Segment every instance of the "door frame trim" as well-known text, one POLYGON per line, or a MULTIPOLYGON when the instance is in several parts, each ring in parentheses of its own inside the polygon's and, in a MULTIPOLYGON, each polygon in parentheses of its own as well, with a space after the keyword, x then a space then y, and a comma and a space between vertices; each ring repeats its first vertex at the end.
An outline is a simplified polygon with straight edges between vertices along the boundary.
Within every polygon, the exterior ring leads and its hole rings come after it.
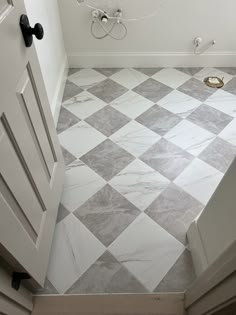
POLYGON ((220 305, 227 302, 228 299, 236 298, 236 241, 234 241, 217 260, 202 273, 196 280, 193 284, 185 293, 185 306, 188 311, 189 309, 189 314, 195 314, 193 310, 197 309, 197 314, 204 314, 201 312, 204 304, 205 312, 208 307, 208 312, 212 308, 220 305), (212 297, 214 293, 216 297, 219 296, 219 291, 221 298, 215 298, 214 302, 213 304, 212 297))
POLYGON ((73 314, 82 315, 86 314, 89 315, 99 315, 97 314, 110 315, 140 315, 147 314, 154 315, 163 314, 184 315, 184 293, 177 293, 175 294, 123 294, 77 295, 71 295, 37 296, 34 297, 34 309, 32 315, 75 315, 73 314))

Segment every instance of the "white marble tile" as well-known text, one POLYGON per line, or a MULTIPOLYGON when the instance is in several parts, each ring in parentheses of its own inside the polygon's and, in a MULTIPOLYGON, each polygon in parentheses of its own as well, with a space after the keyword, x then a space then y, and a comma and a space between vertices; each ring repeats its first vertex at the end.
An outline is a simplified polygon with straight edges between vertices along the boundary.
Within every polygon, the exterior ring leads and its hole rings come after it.
POLYGON ((109 248, 109 251, 134 275, 149 291, 153 291, 177 260, 184 250, 184 246, 161 227, 152 220, 146 214, 142 213, 113 243, 109 248))
POLYGON ((236 119, 235 119, 231 121, 227 126, 219 135, 219 137, 227 141, 236 146, 236 119))
POLYGON ((211 76, 218 77, 222 79, 222 77, 225 84, 229 82, 233 77, 233 76, 227 73, 220 70, 221 69, 211 68, 203 68, 202 70, 194 75, 195 78, 201 81, 204 81, 205 78, 211 76))
POLYGON ((131 121, 125 126, 119 130, 114 134, 110 137, 111 140, 130 153, 135 156, 138 157, 146 151, 155 143, 160 140, 161 137, 157 134, 144 126, 135 121, 131 121))
POLYGON ((170 87, 176 89, 190 79, 191 77, 183 72, 177 70, 172 68, 166 68, 162 70, 153 75, 152 78, 170 87))
POLYGON ((105 251, 105 247, 72 213, 64 219, 64 220, 57 224, 55 231, 51 252, 50 260, 47 277, 60 294, 63 294, 69 288, 105 251))
POLYGON ((188 121, 184 120, 181 122, 167 133, 164 137, 169 141, 187 151, 191 154, 195 156, 197 156, 215 139, 215 135, 208 131, 188 121))
POLYGON ((169 94, 165 97, 160 100, 157 104, 173 113, 174 113, 181 117, 181 118, 185 118, 191 114, 194 110, 202 104, 201 102, 194 98, 177 90, 174 90, 169 94))
POLYGON ((210 97, 204 103, 227 114, 231 116, 236 118, 236 96, 232 94, 220 89, 221 90, 218 90, 210 97))
POLYGON ((89 151, 91 150, 106 139, 106 137, 98 131, 85 122, 84 121, 80 121, 79 123, 75 125, 63 132, 59 135, 59 140, 62 146, 76 157, 78 158, 85 154, 89 151))
POLYGON ((80 160, 76 160, 76 161, 69 165, 66 169, 64 184, 64 188, 62 196, 61 202, 69 211, 73 212, 79 207, 106 184, 105 180, 103 179, 80 160))
POLYGON ((85 119, 99 110, 106 106, 107 104, 90 93, 86 91, 83 92, 76 96, 71 98, 63 103, 63 106, 75 115, 81 119, 85 119))
POLYGON ((142 211, 145 211, 147 208, 162 191, 169 185, 170 181, 153 169, 146 164, 139 160, 136 160, 130 164, 116 176, 110 181, 110 185, 119 192, 127 199, 142 211))
POLYGON ((127 116, 133 119, 137 118, 140 115, 154 105, 155 104, 151 101, 132 91, 128 91, 128 92, 113 101, 110 105, 127 116))
POLYGON ((100 82, 106 79, 107 79, 107 77, 100 73, 92 69, 83 69, 75 73, 70 76, 69 76, 68 80, 72 82, 78 86, 84 89, 87 89, 100 82))
POLYGON ((223 177, 223 173, 217 170, 206 163, 198 159, 196 159, 175 179, 174 183, 183 189, 188 193, 201 202, 202 204, 206 205, 212 195, 223 177))
POLYGON ((124 69, 120 71, 111 76, 110 79, 120 84, 129 89, 132 89, 143 82, 148 79, 148 76, 134 69, 124 69))

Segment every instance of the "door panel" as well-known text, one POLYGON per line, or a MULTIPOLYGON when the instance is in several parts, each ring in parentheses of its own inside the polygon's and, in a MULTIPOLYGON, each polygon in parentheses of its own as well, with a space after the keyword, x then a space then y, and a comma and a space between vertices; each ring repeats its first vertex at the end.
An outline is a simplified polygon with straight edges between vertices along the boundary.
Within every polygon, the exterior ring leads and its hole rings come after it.
POLYGON ((8 1, 0 0, 0 36, 1 40, 0 61, 0 93, 1 97, 0 106, 0 243, 15 259, 32 277, 38 284, 43 285, 45 280, 51 245, 63 183, 64 167, 62 156, 47 96, 34 45, 29 48, 25 47, 19 24, 20 16, 26 13, 23 0, 8 1))
POLYGON ((20 104, 21 102, 22 109, 28 117, 29 122, 32 134, 35 140, 35 144, 38 150, 39 157, 41 158, 41 162, 45 169, 45 173, 49 180, 50 181, 54 168, 56 160, 55 157, 54 150, 51 149, 50 144, 41 115, 42 109, 38 95, 37 87, 34 83, 33 74, 30 67, 30 64, 27 64, 27 69, 24 73, 18 85, 17 90, 17 94, 20 104))

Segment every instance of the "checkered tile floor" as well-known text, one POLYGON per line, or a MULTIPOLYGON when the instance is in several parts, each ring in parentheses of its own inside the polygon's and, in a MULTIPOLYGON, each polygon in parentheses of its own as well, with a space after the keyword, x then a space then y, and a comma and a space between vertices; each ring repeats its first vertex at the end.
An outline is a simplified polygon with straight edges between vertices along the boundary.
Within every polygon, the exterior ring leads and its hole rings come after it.
POLYGON ((63 194, 60 207, 45 290, 41 293, 77 294, 90 293, 126 293, 183 291, 191 284, 195 277, 190 254, 186 247, 186 232, 191 222, 206 205, 236 154, 236 68, 212 68, 144 69, 70 69, 57 129, 67 167, 63 194), (201 81, 208 75, 217 75, 224 78, 225 85, 223 89, 217 90, 206 87, 201 81))

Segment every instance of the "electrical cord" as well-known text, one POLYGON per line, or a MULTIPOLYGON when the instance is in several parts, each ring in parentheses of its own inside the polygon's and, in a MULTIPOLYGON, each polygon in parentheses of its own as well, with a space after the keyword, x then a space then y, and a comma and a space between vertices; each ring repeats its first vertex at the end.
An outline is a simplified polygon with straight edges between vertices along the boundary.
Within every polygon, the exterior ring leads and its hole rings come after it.
POLYGON ((96 21, 98 22, 96 18, 95 17, 91 24, 91 33, 95 39, 103 39, 109 36, 109 33, 113 31, 115 25, 114 23, 108 32, 106 29, 105 34, 106 35, 101 36, 97 36, 94 31, 94 26, 96 21))
POLYGON ((124 23, 120 22, 121 23, 113 22, 111 29, 110 27, 110 30, 107 30, 98 18, 94 18, 94 19, 91 24, 91 33, 95 39, 103 39, 107 37, 108 36, 114 39, 115 40, 122 40, 126 37, 128 32, 127 28, 124 23), (121 25, 124 29, 124 35, 120 37, 115 37, 113 34, 112 36, 112 31, 113 31, 116 25, 121 25), (94 31, 95 20, 97 22, 100 27, 101 27, 105 34, 106 35, 101 36, 97 36, 94 31))
MULTIPOLYGON (((155 11, 155 12, 149 15, 137 18, 132 18, 128 19, 124 18, 119 18, 120 22, 121 20, 123 21, 130 22, 134 21, 138 21, 146 19, 151 19, 149 18, 155 17, 161 12, 159 11, 155 11)), ((104 13, 103 9, 97 8, 88 4, 85 4, 85 6, 91 9, 96 10, 102 13, 104 13)), ((112 20, 117 20, 117 17, 107 15, 108 18, 112 20)), ((80 4, 85 1, 77 0, 76 0, 79 6, 83 6, 80 4)), ((160 5, 162 5, 165 0, 164 0, 162 1, 161 1, 160 5)))
POLYGON ((201 55, 205 52, 210 49, 210 47, 214 46, 215 44, 216 46, 216 41, 214 40, 212 40, 211 43, 210 43, 206 45, 205 46, 201 51, 198 51, 199 46, 200 46, 199 44, 195 45, 194 54, 197 55, 201 55))

